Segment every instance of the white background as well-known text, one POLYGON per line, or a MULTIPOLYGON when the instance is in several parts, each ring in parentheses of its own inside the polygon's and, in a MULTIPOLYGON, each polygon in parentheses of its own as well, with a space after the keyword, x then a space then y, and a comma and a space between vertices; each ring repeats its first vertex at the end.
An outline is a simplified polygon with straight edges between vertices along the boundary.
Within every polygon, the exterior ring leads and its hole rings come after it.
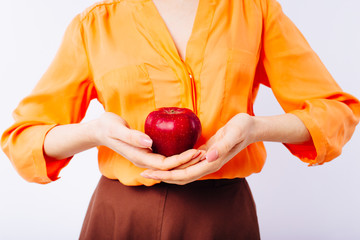
MULTIPOLYGON (((294 157, 280 143, 266 143, 268 154, 267 162, 262 172, 248 178, 257 206, 262 238, 266 240, 297 239, 355 240, 360 238, 360 132, 358 128, 352 139, 345 147, 341 156, 326 165, 311 168, 294 157)), ((77 239, 88 202, 100 176, 97 166, 96 151, 90 150, 76 156, 69 165, 61 174, 62 178, 58 181, 47 185, 28 183, 19 177, 4 154, 0 152, 0 240, 21 239, 77 239)), ((63 1, 29 0, 1 1, 0 28, 0 102, 1 106, 0 133, 12 124, 11 113, 21 99, 29 93, 49 65, 57 50, 66 27, 74 16, 96 1, 89 0, 63 1)), ((334 77, 345 91, 360 98, 360 27, 359 0, 297 0, 281 1, 285 12, 298 26, 334 77)), ((261 88, 255 108, 257 115, 269 115, 283 113, 269 89, 261 88)), ((100 116, 101 108, 95 101, 91 105, 86 120, 100 116)))

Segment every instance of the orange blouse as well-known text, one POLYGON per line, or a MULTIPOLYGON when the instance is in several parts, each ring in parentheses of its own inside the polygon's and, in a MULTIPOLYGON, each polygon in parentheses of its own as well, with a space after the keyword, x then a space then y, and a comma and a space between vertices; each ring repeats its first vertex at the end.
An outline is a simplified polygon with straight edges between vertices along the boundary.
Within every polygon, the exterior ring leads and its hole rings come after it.
MULTIPOLYGON (((280 5, 274 0, 200 0, 192 33, 187 46, 185 61, 180 58, 172 38, 154 4, 151 0, 112 0, 96 4, 75 17, 67 29, 60 48, 53 62, 31 94, 22 101, 14 112, 15 123, 2 136, 1 143, 4 150, 21 176, 29 182, 48 183, 57 179, 60 171, 69 163, 70 159, 55 161, 45 158, 43 152, 43 142, 48 131, 57 125, 80 122, 84 116, 90 101, 95 98, 102 104, 105 110, 120 115, 135 129, 143 131, 146 115, 158 107, 173 106, 191 108, 199 117, 204 128, 199 145, 205 142, 234 115, 241 112, 253 114, 253 106, 260 83, 270 87, 285 112, 293 113, 303 121, 312 136, 313 144, 296 145, 286 144, 287 148, 303 161, 313 165, 322 164, 338 156, 342 147, 350 138, 360 117, 360 105, 357 99, 341 90, 297 28, 283 13, 280 5)), ((152 185, 158 182, 139 176, 143 170, 110 149, 100 145, 98 157, 100 171, 106 177, 119 180, 126 185, 152 185)), ((244 177, 261 171, 266 157, 264 145, 260 141, 247 147, 218 171, 203 178, 210 179, 244 177)))

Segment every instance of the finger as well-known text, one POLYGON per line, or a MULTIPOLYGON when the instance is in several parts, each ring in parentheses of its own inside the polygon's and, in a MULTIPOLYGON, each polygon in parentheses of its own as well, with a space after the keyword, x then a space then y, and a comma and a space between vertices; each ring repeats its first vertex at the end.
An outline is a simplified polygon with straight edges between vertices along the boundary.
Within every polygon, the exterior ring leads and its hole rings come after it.
POLYGON ((207 175, 209 173, 213 171, 211 170, 216 168, 214 163, 209 163, 206 161, 201 161, 196 164, 184 169, 179 169, 167 171, 151 170, 146 170, 140 174, 144 177, 157 180, 160 180, 164 182, 175 183, 182 183, 187 182, 185 183, 191 182, 197 180, 203 176, 207 175))
MULTIPOLYGON (((110 139, 107 146, 130 161, 135 165, 142 168, 151 168, 151 166, 147 166, 146 163, 144 163, 143 159, 149 158, 153 158, 151 149, 146 148, 142 148, 136 147, 120 140, 114 139, 110 139)), ((164 158, 164 157, 160 155, 161 156, 155 156, 159 158, 164 158)))
POLYGON ((217 149, 218 148, 213 147, 215 148, 213 148, 209 151, 208 152, 205 157, 208 162, 212 162, 216 161, 219 157, 219 153, 217 149))
POLYGON ((229 132, 227 133, 222 135, 222 138, 218 139, 218 141, 213 143, 206 155, 206 161, 211 162, 215 161, 223 156, 226 156, 235 146, 239 144, 238 139, 238 138, 235 132, 229 132))
POLYGON ((200 161, 202 161, 206 159, 205 157, 206 151, 202 150, 200 150, 197 154, 193 156, 192 160, 177 167, 174 169, 183 169, 193 165, 199 162, 200 161))
POLYGON ((147 135, 146 134, 136 130, 128 128, 127 126, 123 124, 119 124, 119 128, 118 126, 114 131, 113 138, 117 139, 134 146, 144 148, 149 148, 151 147, 153 142, 151 138, 147 135))
MULTIPOLYGON (((138 150, 136 154, 131 154, 130 159, 133 162, 138 166, 144 168, 152 169, 157 170, 167 170, 175 168, 188 162, 197 157, 199 151, 194 149, 192 149, 177 155, 176 155, 166 158, 165 156, 158 154, 153 153, 150 151, 139 151, 138 150)), ((133 146, 129 146, 129 149, 134 148, 133 146)))
POLYGON ((158 164, 162 165, 163 168, 158 168, 161 169, 171 169, 176 168, 182 165, 186 164, 195 160, 196 162, 200 154, 204 154, 204 151, 194 149, 190 149, 178 155, 174 155, 163 159, 162 162, 158 163, 158 164))
POLYGON ((192 169, 201 164, 206 163, 206 161, 203 161, 188 168, 176 170, 166 171, 157 171, 147 170, 140 174, 144 177, 151 179, 158 180, 169 183, 179 184, 183 184, 191 182, 196 180, 200 178, 203 174, 195 174, 195 171, 192 171, 192 169))
POLYGON ((192 160, 197 158, 201 152, 200 150, 192 149, 186 151, 178 155, 175 155, 167 158, 162 155, 153 153, 152 151, 146 148, 140 148, 129 144, 120 140, 114 139, 110 139, 109 147, 126 158, 132 162, 137 166, 143 168, 155 169, 160 170, 168 170, 179 166, 192 160))

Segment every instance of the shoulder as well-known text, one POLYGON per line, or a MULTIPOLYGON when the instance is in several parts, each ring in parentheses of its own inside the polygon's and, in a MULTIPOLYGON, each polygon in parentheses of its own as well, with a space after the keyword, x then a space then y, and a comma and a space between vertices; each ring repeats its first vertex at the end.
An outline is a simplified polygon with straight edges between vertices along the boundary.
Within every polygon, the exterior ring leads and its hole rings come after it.
POLYGON ((278 0, 253 0, 253 1, 259 10, 261 11, 264 18, 268 18, 270 16, 280 14, 278 13, 282 12, 282 7, 278 0))
POLYGON ((263 16, 267 11, 268 5, 273 3, 277 1, 278 0, 244 0, 240 1, 236 0, 232 0, 232 2, 241 2, 240 4, 242 5, 244 9, 242 10, 247 11, 254 11, 261 12, 263 16))
POLYGON ((113 5, 117 5, 120 3, 124 2, 124 0, 106 0, 102 1, 95 3, 87 8, 82 12, 79 15, 80 21, 82 21, 87 18, 94 13, 102 12, 107 10, 106 8, 113 5))

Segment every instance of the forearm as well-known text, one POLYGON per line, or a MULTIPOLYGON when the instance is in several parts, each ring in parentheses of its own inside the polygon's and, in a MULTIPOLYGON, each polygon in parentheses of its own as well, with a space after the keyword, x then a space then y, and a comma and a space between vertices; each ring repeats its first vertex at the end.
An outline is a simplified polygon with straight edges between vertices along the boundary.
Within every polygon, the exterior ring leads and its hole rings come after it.
POLYGON ((92 133, 93 131, 93 121, 88 123, 84 123, 63 125, 57 126, 47 133, 44 143, 44 152, 45 156, 55 159, 64 159, 72 156, 78 153, 86 150, 96 146, 97 145, 92 133))
POLYGON ((292 114, 282 114, 284 115, 270 116, 259 117, 257 116, 253 117, 254 121, 254 141, 270 141, 294 144, 306 143, 311 141, 311 136, 305 125, 303 123, 298 117, 292 114))

